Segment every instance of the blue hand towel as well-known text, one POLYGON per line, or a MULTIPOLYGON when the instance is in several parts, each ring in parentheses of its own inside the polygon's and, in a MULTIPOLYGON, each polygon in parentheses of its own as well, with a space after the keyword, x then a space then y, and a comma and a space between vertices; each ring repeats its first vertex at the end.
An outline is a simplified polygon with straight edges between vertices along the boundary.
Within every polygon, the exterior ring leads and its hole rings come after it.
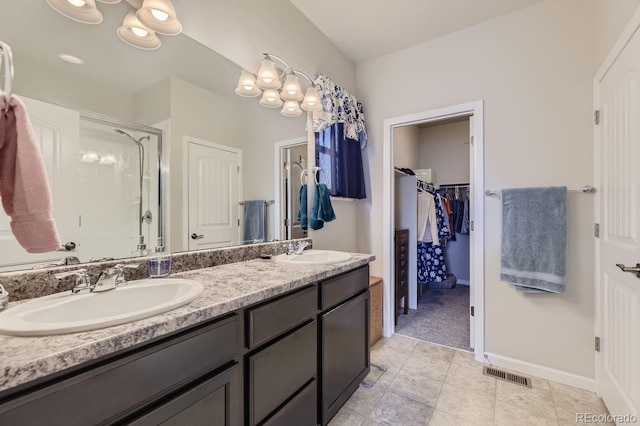
POLYGON ((500 280, 513 283, 519 291, 542 293, 561 293, 565 290, 567 232, 567 205, 566 201, 567 187, 547 187, 545 188, 530 188, 506 189, 502 191, 502 239, 500 280))
POLYGON ((336 216, 333 210, 330 200, 329 191, 326 184, 320 183, 315 186, 310 223, 311 229, 316 230, 323 228, 325 222, 330 222, 336 219, 336 216))
POLYGON ((250 244, 260 242, 264 242, 266 239, 266 229, 265 225, 266 221, 266 204, 265 200, 248 200, 244 202, 244 221, 243 244, 250 244))
POLYGON ((303 230, 307 230, 307 185, 303 184, 300 189, 299 198, 299 212, 298 210, 297 218, 300 223, 303 230))

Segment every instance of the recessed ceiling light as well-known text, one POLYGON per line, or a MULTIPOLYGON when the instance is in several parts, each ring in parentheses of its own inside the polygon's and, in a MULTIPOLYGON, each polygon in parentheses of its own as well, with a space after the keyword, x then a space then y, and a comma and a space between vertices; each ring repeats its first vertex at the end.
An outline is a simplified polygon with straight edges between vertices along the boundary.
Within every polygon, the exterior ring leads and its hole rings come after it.
POLYGON ((81 59, 75 56, 68 54, 58 54, 59 58, 69 63, 78 65, 83 63, 85 62, 81 59))

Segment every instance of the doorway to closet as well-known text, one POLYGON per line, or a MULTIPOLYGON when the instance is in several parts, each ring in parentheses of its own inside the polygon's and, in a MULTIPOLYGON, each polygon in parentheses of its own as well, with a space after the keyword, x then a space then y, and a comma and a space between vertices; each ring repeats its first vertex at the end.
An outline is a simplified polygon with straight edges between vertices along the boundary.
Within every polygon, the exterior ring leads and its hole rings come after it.
MULTIPOLYGON (((409 256, 405 259, 396 256, 396 283, 405 284, 396 286, 396 333, 426 341, 464 350, 471 351, 470 330, 470 213, 469 206, 470 166, 470 116, 462 116, 449 119, 402 126, 393 129, 393 145, 395 197, 395 245, 406 238, 409 256)), ((401 255, 402 247, 396 246, 396 253, 401 255)))
POLYGON ((396 333, 447 346, 474 352, 476 360, 481 360, 484 352, 483 194, 483 102, 479 101, 385 120, 384 161, 384 203, 389 206, 384 218, 385 304, 385 336, 396 333), (396 242, 408 239, 405 250, 406 256, 396 257, 396 250, 403 250, 396 242), (424 200, 430 198, 431 203, 426 210, 424 200), (425 215, 430 216, 429 225, 425 226, 425 215))

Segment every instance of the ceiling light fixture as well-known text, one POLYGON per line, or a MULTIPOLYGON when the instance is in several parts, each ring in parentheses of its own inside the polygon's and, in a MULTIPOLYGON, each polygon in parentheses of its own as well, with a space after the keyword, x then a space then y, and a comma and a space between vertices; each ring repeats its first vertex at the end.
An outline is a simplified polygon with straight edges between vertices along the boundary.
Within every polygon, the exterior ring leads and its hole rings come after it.
POLYGON ((62 54, 62 53, 57 56, 62 60, 75 65, 83 64, 84 62, 82 59, 72 55, 68 54, 62 54))
POLYGON ((101 13, 97 8, 94 0, 47 0, 47 3, 55 10, 61 14, 75 21, 87 24, 98 24, 103 21, 103 17, 101 13))
POLYGON ((306 111, 316 111, 322 108, 318 93, 311 79, 303 72, 293 69, 287 62, 272 54, 264 53, 264 58, 261 63, 257 76, 243 69, 234 93, 244 97, 257 97, 262 94, 259 104, 268 108, 278 108, 282 106, 281 115, 288 117, 295 117, 302 114, 301 108, 306 111), (298 78, 300 76, 304 77, 309 83, 304 96, 298 78), (280 68, 276 67, 274 59, 279 62, 280 68), (297 103, 302 99, 302 104, 297 103))
POLYGON ((142 24, 138 19, 135 11, 130 11, 124 18, 122 26, 117 29, 117 34, 120 39, 131 46, 146 50, 153 50, 157 49, 161 46, 161 42, 154 32, 142 24))
POLYGON ((176 15, 175 9, 170 0, 144 0, 142 5, 137 13, 138 19, 148 28, 157 33, 165 35, 179 35, 182 31, 182 26, 176 15))

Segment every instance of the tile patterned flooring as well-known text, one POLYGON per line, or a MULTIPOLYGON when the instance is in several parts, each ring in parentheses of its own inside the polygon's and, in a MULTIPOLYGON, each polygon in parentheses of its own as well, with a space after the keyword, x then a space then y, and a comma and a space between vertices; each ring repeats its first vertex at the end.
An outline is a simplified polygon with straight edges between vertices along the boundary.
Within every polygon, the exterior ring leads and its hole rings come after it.
POLYGON ((576 413, 606 414, 607 410, 601 399, 593 393, 550 381, 533 377, 531 389, 482 375, 483 364, 476 362, 471 353, 441 346, 399 335, 388 338, 382 338, 371 349, 371 363, 379 365, 388 365, 388 369, 370 389, 361 385, 331 421, 330 426, 388 425, 401 426, 423 425, 440 426, 480 426, 484 425, 507 426, 560 426, 582 424, 577 422, 576 413))

